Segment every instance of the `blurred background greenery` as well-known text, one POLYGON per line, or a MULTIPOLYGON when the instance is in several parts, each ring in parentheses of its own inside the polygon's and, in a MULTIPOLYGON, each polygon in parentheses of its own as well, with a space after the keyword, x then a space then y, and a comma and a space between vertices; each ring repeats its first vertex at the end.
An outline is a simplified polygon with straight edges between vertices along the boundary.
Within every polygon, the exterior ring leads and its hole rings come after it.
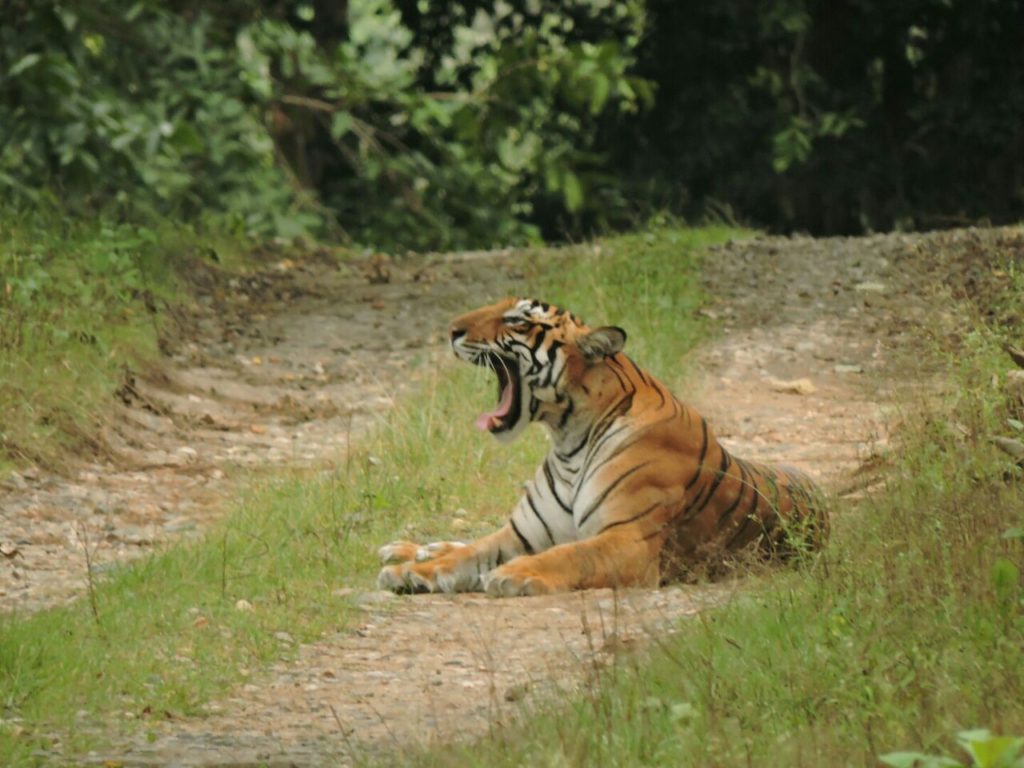
POLYGON ((1024 4, 1019 0, 833 0, 717 0, 269 0, 8 0, 0 5, 0 196, 18 204, 56 203, 64 210, 134 218, 147 213, 262 236, 309 236, 385 249, 461 248, 564 239, 633 226, 656 211, 740 221, 773 230, 825 234, 1019 220, 1024 206, 1024 4))

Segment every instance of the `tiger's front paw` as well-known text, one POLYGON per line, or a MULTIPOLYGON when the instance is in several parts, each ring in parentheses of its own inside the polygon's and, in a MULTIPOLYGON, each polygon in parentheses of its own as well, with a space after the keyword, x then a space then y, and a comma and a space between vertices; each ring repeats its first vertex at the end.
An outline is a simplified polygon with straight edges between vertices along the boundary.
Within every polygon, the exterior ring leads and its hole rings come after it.
POLYGON ((378 551, 378 556, 382 564, 387 564, 413 562, 424 562, 441 556, 459 548, 467 546, 464 542, 452 541, 433 542, 425 545, 420 545, 416 543, 407 541, 395 541, 381 547, 378 551))
POLYGON ((399 593, 415 593, 430 592, 435 590, 435 584, 429 579, 417 573, 409 566, 413 565, 409 562, 400 564, 384 566, 379 573, 377 581, 379 588, 399 593))
POLYGON ((480 579, 476 574, 467 572, 452 568, 451 564, 441 565, 431 562, 419 563, 407 562, 401 564, 384 566, 378 576, 378 586, 382 589, 403 593, 441 592, 450 593, 472 591, 477 591, 481 588, 480 579))
POLYGON ((487 594, 495 597, 534 596, 560 591, 550 580, 514 563, 509 563, 490 572, 483 577, 483 586, 487 594))

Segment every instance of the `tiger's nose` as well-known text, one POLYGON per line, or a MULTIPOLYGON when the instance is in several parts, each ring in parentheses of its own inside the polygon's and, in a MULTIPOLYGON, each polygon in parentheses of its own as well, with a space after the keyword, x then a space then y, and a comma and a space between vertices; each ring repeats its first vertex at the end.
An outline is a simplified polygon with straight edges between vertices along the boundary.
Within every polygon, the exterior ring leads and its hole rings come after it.
POLYGON ((464 329, 453 327, 450 332, 450 339, 453 344, 459 339, 463 337, 467 334, 467 331, 464 329))

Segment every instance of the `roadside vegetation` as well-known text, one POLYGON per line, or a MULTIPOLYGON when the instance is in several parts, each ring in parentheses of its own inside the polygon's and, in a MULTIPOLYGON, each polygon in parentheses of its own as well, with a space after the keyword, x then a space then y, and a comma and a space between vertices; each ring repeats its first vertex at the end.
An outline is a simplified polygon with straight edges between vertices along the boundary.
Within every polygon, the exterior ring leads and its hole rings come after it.
POLYGON ((214 257, 225 261, 248 246, 244 238, 233 235, 199 235, 191 227, 143 217, 128 223, 111 214, 86 219, 46 205, 32 210, 0 209, 0 471, 15 465, 60 468, 68 456, 103 455, 106 448, 99 438, 99 418, 131 366, 159 356, 162 335, 173 332, 174 315, 168 308, 188 301, 188 286, 180 278, 197 259, 214 257))
MULTIPOLYGON (((190 290, 184 276, 200 260, 245 269, 252 238, 288 246, 315 241, 385 252, 517 245, 533 248, 535 291, 584 315, 629 326, 631 351, 656 373, 673 375, 700 334, 699 246, 739 234, 725 227, 689 230, 648 221, 652 210, 703 220, 709 212, 774 230, 836 234, 1020 220, 1024 60, 1019 54, 1020 2, 862 2, 835 7, 789 0, 684 4, 668 0, 323 1, 10 0, 0 8, 0 480, 17 466, 65 471, 69 455, 103 456, 102 417, 131 366, 159 356, 190 290), (589 241, 593 233, 641 228, 643 233, 589 241), (556 239, 588 243, 556 251, 538 245, 556 239)), ((897 750, 964 758, 993 743, 967 729, 1024 735, 1023 481, 1020 467, 991 438, 1024 441, 1024 403, 1007 389, 1005 343, 1021 344, 1024 291, 1021 256, 997 264, 980 255, 971 265, 975 289, 1000 269, 999 291, 936 296, 936 303, 970 319, 935 334, 921 354, 952 371, 947 392, 925 405, 907 400, 900 438, 867 495, 845 505, 829 549, 807 569, 774 575, 639 658, 623 658, 572 701, 540 705, 528 731, 503 731, 457 755, 467 765, 870 764, 897 750)), ((539 458, 540 444, 513 453, 476 438, 464 407, 489 389, 478 373, 445 358, 432 362, 419 393, 398 405, 336 472, 256 479, 234 510, 198 542, 170 548, 134 565, 99 574, 82 555, 87 599, 30 616, 0 614, 0 763, 31 764, 37 749, 73 754, 124 729, 145 729, 157 718, 200 713, 205 703, 308 640, 344 627, 353 589, 370 588, 376 545, 400 534, 424 538, 449 533, 456 508, 467 535, 494 527, 514 499, 514 483, 495 488, 491 477, 525 477, 539 458)), ((452 764, 448 752, 414 756, 425 764, 452 764)))
MULTIPOLYGON (((0 615, 0 751, 13 765, 31 761, 31 751, 61 744, 62 754, 73 754, 121 729, 145 729, 147 720, 201 713, 204 704, 272 661, 290 656, 297 644, 343 628, 352 608, 346 588, 371 589, 377 570, 375 547, 400 535, 426 538, 450 534, 452 511, 466 509, 467 536, 494 528, 504 517, 517 495, 514 478, 529 476, 541 456, 542 444, 526 442, 513 453, 475 434, 464 407, 490 391, 481 373, 443 357, 430 362, 420 394, 399 403, 370 438, 360 441, 338 472, 258 479, 240 503, 198 543, 177 546, 89 581, 89 595, 73 604, 28 616, 0 615)), ((627 323, 636 330, 634 352, 657 371, 679 370, 679 361, 701 335, 695 312, 702 300, 697 271, 701 246, 742 234, 724 227, 690 230, 661 226, 645 234, 618 237, 572 248, 536 250, 527 255, 536 266, 531 288, 539 295, 602 321, 627 323)), ((83 554, 83 580, 90 573, 83 554)))
MULTIPOLYGON (((1015 341, 1024 304, 1024 275, 997 260, 984 268, 1011 277, 1001 288, 956 301, 959 318, 938 323, 920 351, 922 360, 940 360, 951 377, 942 395, 924 402, 908 390, 898 444, 886 458, 874 485, 861 499, 841 503, 829 547, 807 568, 744 581, 744 588, 729 604, 706 612, 671 637, 655 638, 649 655, 620 657, 563 700, 540 703, 521 727, 500 731, 453 754, 450 747, 415 757, 418 765, 516 766, 753 765, 774 766, 877 765, 880 759, 893 766, 1020 766, 1024 760, 1024 717, 1024 470, 1021 462, 998 449, 992 437, 1023 436, 1024 394, 1007 373, 1015 368, 1002 347, 1015 341)), ((953 301, 948 293, 938 293, 946 307, 953 301)))

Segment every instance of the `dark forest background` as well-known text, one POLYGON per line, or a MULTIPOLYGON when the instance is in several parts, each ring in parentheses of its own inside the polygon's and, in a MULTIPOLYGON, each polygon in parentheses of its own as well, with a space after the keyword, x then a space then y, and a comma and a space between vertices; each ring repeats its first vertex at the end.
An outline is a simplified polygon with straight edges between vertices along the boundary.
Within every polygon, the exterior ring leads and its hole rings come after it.
POLYGON ((635 226, 656 213, 730 218, 774 230, 826 234, 1018 221, 1024 211, 1024 5, 1020 0, 715 0, 577 1, 531 0, 278 0, 273 2, 173 0, 8 0, 0 4, 0 195, 13 204, 127 216, 152 213, 264 235, 322 237, 392 249, 474 247, 581 236, 597 230, 635 226))

